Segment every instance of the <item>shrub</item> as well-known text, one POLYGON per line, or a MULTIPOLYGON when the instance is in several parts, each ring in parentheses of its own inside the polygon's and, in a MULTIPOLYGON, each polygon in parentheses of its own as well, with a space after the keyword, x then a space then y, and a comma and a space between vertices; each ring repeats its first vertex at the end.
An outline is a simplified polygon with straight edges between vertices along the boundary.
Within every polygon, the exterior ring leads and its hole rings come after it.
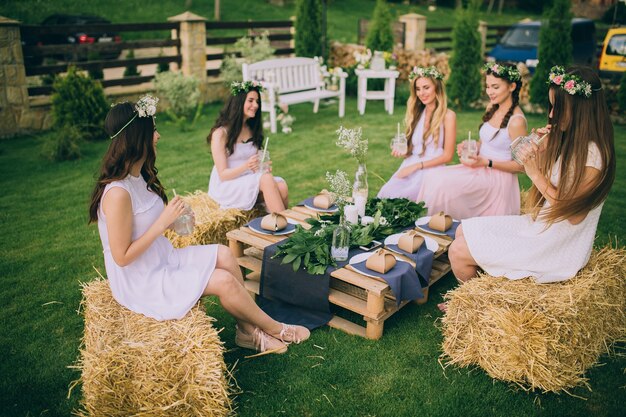
MULTIPOLYGON (((132 64, 128 64, 130 65, 127 65, 123 74, 124 78, 125 77, 139 76, 141 73, 138 69, 136 65, 132 64)), ((135 59, 134 50, 130 49, 126 56, 126 59, 135 59)))
POLYGON ((617 93, 617 98, 619 109, 622 114, 626 114, 626 73, 625 71, 622 75, 621 79, 620 86, 617 93))
POLYGON ((81 131, 75 126, 66 125, 60 129, 54 131, 50 137, 46 138, 42 148, 42 155, 46 158, 52 161, 61 161, 77 159, 81 157, 80 147, 79 145, 82 140, 81 131))
POLYGON ((450 77, 448 81, 448 95, 458 108, 462 109, 467 107, 480 98, 482 82, 480 68, 482 62, 481 47, 481 40, 478 31, 478 19, 477 14, 478 2, 473 0, 467 9, 460 8, 456 9, 456 19, 452 35, 452 56, 450 60, 450 77))
POLYGON ((321 2, 317 0, 298 0, 296 7, 296 16, 295 27, 296 31, 295 38, 295 50, 296 56, 303 57, 313 57, 322 55, 322 21, 321 2))
POLYGON ((531 81, 530 92, 530 99, 532 103, 540 105, 544 107, 548 107, 548 91, 549 87, 546 81, 548 77, 550 69, 555 65, 567 66, 572 60, 573 53, 571 35, 571 23, 572 15, 570 10, 571 6, 570 0, 554 0, 552 6, 544 11, 539 37, 538 57, 539 61, 533 77, 531 81))
POLYGON ((53 84, 52 105, 52 113, 55 127, 61 129, 67 126, 72 126, 80 129, 83 138, 89 140, 106 138, 103 126, 103 122, 109 107, 105 98, 103 89, 100 83, 80 73, 74 66, 70 66, 66 76, 57 76, 53 84))
MULTIPOLYGON (((88 73, 91 78, 95 80, 100 80, 104 79, 104 76, 102 67, 98 67, 98 68, 88 70, 88 73)), ((87 60, 90 61, 100 60, 100 56, 99 52, 95 51, 89 51, 87 56, 87 60)))
POLYGON ((180 72, 172 72, 169 71, 160 73, 155 76, 155 85, 158 93, 167 99, 169 106, 165 112, 183 132, 194 125, 201 113, 202 108, 202 104, 200 100, 199 81, 193 76, 185 76, 180 72))
MULTIPOLYGON (((158 73, 165 72, 169 71, 169 63, 165 62, 163 63, 159 63, 157 66, 156 72, 158 73)), ((157 56, 162 57, 164 56, 163 49, 161 49, 159 55, 157 56)))
POLYGON ((366 40, 367 47, 373 51, 392 51, 394 42, 391 26, 392 18, 389 8, 385 0, 378 0, 374 10, 372 20, 368 29, 368 34, 366 40))
POLYGON ((275 50, 271 47, 267 32, 253 39, 246 37, 240 38, 234 45, 234 49, 241 53, 241 59, 238 60, 234 54, 230 54, 225 57, 221 66, 221 75, 225 82, 229 84, 234 81, 241 81, 242 77, 241 66, 240 62, 251 63, 268 59, 273 57, 275 50))
POLYGON ((613 5, 608 9, 607 9, 602 18, 602 22, 610 24, 626 24, 626 3, 619 1, 613 5))

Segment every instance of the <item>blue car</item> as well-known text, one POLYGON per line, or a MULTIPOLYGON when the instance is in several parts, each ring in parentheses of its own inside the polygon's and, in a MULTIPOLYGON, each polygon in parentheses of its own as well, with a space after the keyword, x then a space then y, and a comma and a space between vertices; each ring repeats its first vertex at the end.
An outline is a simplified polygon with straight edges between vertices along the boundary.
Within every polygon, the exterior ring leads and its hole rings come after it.
MULTIPOLYGON (((502 61, 519 62, 524 63, 533 74, 538 62, 538 56, 539 34, 541 25, 541 21, 527 21, 518 23, 510 27, 501 39, 499 43, 489 52, 488 59, 500 62, 502 61)), ((573 18, 572 24, 573 60, 575 64, 591 65, 596 54, 597 43, 595 23, 591 19, 577 18, 573 18)))

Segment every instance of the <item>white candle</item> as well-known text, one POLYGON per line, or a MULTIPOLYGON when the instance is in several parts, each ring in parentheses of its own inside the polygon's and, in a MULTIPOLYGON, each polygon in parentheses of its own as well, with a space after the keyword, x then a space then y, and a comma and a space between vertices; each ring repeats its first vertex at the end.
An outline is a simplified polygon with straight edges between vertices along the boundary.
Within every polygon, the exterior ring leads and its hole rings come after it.
POLYGON ((365 215, 366 197, 360 195, 356 195, 353 197, 355 205, 358 211, 358 215, 362 217, 363 216, 365 215))
POLYGON ((344 214, 345 218, 349 223, 354 224, 358 224, 358 211, 356 206, 354 205, 346 205, 344 208, 344 214))

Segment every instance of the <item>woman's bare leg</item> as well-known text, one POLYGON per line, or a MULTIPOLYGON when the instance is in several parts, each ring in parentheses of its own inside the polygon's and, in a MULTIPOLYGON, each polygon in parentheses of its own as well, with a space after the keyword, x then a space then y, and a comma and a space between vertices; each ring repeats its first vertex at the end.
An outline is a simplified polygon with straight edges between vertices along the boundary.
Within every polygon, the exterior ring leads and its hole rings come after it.
POLYGON ((276 182, 271 174, 272 173, 266 173, 261 176, 260 183, 260 190, 263 195, 263 199, 266 205, 267 210, 271 213, 283 211, 285 207, 282 197, 276 182))
POLYGON ((458 280, 465 282, 477 276, 478 266, 477 262, 475 261, 470 252, 463 234, 462 225, 459 225, 457 230, 455 239, 450 246, 448 253, 453 273, 458 280))
POLYGON ((285 208, 289 207, 288 200, 288 187, 286 182, 282 181, 276 181, 277 186, 283 202, 283 204, 285 208))

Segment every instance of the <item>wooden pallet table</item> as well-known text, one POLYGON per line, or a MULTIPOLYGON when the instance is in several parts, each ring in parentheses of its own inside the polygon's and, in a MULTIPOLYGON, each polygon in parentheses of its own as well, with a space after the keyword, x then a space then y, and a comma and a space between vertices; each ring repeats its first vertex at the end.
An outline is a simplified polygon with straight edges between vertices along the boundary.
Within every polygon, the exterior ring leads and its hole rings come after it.
MULTIPOLYGON (((378 339, 382 337, 385 321, 411 301, 403 301, 398 305, 387 283, 382 280, 365 276, 354 271, 348 266, 331 272, 329 299, 330 303, 361 315, 365 323, 365 327, 335 315, 327 325, 352 334, 371 339, 378 339)), ((251 295, 259 294, 263 251, 266 247, 289 237, 257 234, 245 226, 227 233, 230 248, 242 269, 244 276, 244 283, 251 295)), ((446 237, 424 234, 436 240, 440 247, 435 254, 429 287, 451 270, 446 251, 452 241, 446 237)), ((306 227, 306 218, 317 216, 318 212, 297 206, 280 213, 306 227)), ((424 288, 424 298, 414 301, 419 304, 426 303, 428 295, 428 288, 424 288)))

